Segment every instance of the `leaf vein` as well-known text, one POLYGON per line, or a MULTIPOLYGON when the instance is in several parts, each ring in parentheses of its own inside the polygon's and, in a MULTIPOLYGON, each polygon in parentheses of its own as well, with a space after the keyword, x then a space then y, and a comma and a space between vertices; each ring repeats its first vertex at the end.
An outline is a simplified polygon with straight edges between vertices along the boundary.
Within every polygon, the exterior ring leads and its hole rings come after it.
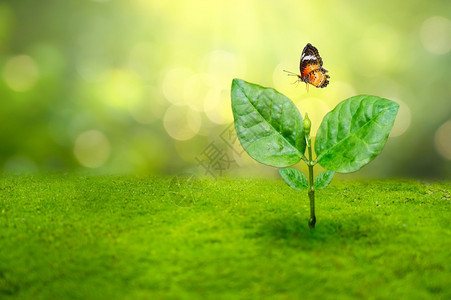
MULTIPOLYGON (((266 120, 259 110, 257 108, 252 102, 249 97, 244 90, 239 84, 238 87, 246 98, 247 100, 257 112, 263 120, 266 120)), ((277 131, 271 123, 267 121, 272 130, 279 133, 283 140, 285 141, 291 146, 295 149, 299 156, 300 157, 302 157, 302 155, 295 145, 293 145, 287 140, 285 136, 284 136, 278 131, 277 131)), ((260 137, 262 138, 259 138, 255 141, 251 142, 253 143, 265 137, 260 137)), ((261 94, 261 92, 259 92, 259 97, 261 94)))
POLYGON ((335 148, 339 145, 343 143, 353 136, 354 136, 355 132, 356 132, 366 127, 373 122, 377 124, 376 119, 382 114, 392 109, 392 107, 389 107, 379 111, 379 113, 372 118, 365 124, 359 128, 355 131, 354 131, 352 135, 348 135, 348 136, 337 143, 328 149, 327 150, 326 152, 322 152, 317 158, 318 161, 325 155, 331 152, 331 150, 335 148))

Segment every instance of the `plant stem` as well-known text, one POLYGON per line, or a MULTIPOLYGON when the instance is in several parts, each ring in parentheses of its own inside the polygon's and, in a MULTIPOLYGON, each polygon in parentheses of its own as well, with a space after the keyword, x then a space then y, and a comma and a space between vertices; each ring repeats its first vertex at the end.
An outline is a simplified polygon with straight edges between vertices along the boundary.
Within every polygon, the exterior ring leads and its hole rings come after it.
POLYGON ((316 220, 315 211, 315 192, 313 184, 310 182, 313 182, 313 166, 309 166, 309 187, 308 194, 310 202, 310 218, 308 224, 311 229, 314 229, 315 227, 316 220))
POLYGON ((308 154, 309 156, 308 161, 309 159, 308 167, 309 173, 308 190, 308 194, 310 202, 310 219, 308 223, 310 229, 314 229, 315 227, 316 222, 315 209, 315 191, 313 177, 313 166, 314 164, 312 158, 311 139, 309 134, 306 138, 307 140, 308 154))
POLYGON ((311 138, 310 136, 311 122, 306 112, 303 124, 307 148, 308 150, 308 160, 303 154, 303 160, 307 163, 309 172, 308 189, 308 194, 310 202, 310 218, 308 224, 310 229, 314 229, 316 221, 315 210, 315 191, 313 177, 313 166, 317 163, 313 161, 312 156, 311 138))

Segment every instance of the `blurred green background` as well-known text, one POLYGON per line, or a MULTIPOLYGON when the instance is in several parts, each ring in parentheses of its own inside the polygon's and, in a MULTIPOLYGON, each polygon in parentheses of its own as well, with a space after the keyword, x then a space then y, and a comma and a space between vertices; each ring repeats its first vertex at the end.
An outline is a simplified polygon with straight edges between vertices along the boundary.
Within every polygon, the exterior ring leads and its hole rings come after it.
POLYGON ((257 164, 243 152, 233 135, 230 90, 231 79, 235 77, 277 89, 295 102, 302 114, 309 113, 315 131, 324 115, 345 98, 359 94, 373 94, 397 101, 401 107, 395 126, 384 150, 378 158, 353 176, 366 177, 392 177, 451 178, 451 1, 287 1, 234 1, 68 0, 12 0, 0 2, 0 168, 3 172, 86 171, 98 173, 173 174, 188 172, 217 176, 253 175, 270 176, 277 174, 275 169, 257 164), (304 84, 297 85, 282 70, 297 72, 302 49, 308 41, 317 47, 331 78, 327 89, 310 88, 307 93, 304 84))

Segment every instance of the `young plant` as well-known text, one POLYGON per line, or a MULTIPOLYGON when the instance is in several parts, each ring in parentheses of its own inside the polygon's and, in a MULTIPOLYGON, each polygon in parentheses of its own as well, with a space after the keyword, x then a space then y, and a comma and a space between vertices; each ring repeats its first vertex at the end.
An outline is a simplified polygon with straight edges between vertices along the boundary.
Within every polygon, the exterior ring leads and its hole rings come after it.
POLYGON ((399 106, 395 102, 375 96, 363 95, 355 96, 343 101, 324 117, 317 133, 315 144, 316 159, 313 159, 313 152, 310 131, 311 123, 306 113, 304 121, 297 108, 290 99, 273 89, 250 83, 240 79, 233 79, 231 90, 232 107, 237 135, 243 147, 250 156, 259 162, 271 166, 278 167, 280 175, 289 186, 296 190, 307 190, 310 202, 310 218, 308 224, 310 228, 314 228, 316 223, 315 208, 315 190, 327 187, 336 172, 343 173, 348 173, 356 171, 371 161, 382 151, 394 122, 399 106), (308 165, 308 178, 301 172, 293 168, 286 168, 297 163, 302 160, 308 165), (314 179, 313 168, 318 162, 325 170, 314 179))

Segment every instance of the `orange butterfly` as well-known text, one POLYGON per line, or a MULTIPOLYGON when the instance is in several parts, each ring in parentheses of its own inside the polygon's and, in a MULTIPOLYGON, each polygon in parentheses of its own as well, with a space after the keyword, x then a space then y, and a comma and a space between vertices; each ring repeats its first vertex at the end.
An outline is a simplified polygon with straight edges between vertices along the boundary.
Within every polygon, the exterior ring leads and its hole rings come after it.
POLYGON ((318 88, 323 88, 328 85, 330 76, 326 74, 328 71, 322 67, 323 63, 318 51, 314 46, 308 43, 303 50, 300 61, 300 75, 287 71, 283 71, 290 73, 289 75, 297 76, 300 79, 297 81, 304 81, 307 85, 307 91, 308 89, 308 83, 318 88))

